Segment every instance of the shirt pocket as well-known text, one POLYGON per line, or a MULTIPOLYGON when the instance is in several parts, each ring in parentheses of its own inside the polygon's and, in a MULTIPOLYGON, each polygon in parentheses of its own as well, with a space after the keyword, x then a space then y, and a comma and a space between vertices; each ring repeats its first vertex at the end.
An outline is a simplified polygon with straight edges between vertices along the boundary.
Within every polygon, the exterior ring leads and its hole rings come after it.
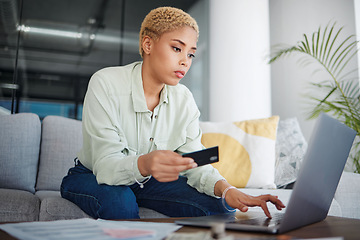
POLYGON ((154 142, 157 150, 168 150, 175 151, 186 143, 186 136, 184 135, 179 135, 181 136, 174 137, 170 139, 164 140, 163 139, 159 140, 155 140, 154 142))

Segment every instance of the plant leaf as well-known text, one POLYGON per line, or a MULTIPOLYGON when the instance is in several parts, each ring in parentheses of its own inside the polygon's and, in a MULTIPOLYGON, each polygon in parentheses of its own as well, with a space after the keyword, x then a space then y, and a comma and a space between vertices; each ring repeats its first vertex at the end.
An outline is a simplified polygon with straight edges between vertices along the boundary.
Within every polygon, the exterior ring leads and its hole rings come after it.
MULTIPOLYGON (((350 35, 342 41, 339 40, 343 27, 340 27, 337 31, 335 28, 336 22, 331 27, 329 23, 322 32, 320 27, 311 35, 311 45, 307 35, 303 34, 304 39, 293 46, 282 49, 278 49, 268 63, 272 63, 280 58, 292 53, 298 53, 304 56, 297 61, 304 67, 315 62, 319 63, 319 68, 313 72, 313 74, 322 71, 328 74, 329 78, 324 81, 311 82, 309 86, 316 90, 316 96, 309 94, 307 96, 308 104, 312 106, 307 115, 309 119, 318 117, 321 112, 325 112, 330 113, 344 123, 358 132, 358 138, 360 133, 360 94, 359 83, 357 73, 357 68, 343 74, 343 72, 351 61, 357 56, 358 51, 357 46, 358 42, 353 40, 354 35, 350 35)), ((353 157, 354 165, 358 173, 360 173, 360 140, 356 144, 357 150, 353 157)))

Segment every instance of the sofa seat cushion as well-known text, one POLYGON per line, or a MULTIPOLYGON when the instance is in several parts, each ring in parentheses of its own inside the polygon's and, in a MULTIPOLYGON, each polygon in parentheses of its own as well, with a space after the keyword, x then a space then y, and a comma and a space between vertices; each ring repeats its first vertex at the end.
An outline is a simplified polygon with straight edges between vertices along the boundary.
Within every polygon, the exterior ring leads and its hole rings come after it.
MULTIPOLYGON (((88 218, 92 218, 81 210, 78 206, 71 202, 67 200, 60 197, 50 197, 48 198, 44 198, 41 202, 39 218, 40 221, 45 221, 60 220, 69 219, 88 218)), ((167 216, 150 209, 139 207, 139 214, 140 218, 167 218, 167 216)))
POLYGON ((70 219, 87 218, 91 218, 87 214, 82 211, 78 206, 71 202, 63 198, 59 197, 47 197, 49 198, 44 198, 41 202, 39 217, 39 221, 44 221, 63 220, 70 219))
POLYGON ((64 220, 69 219, 88 218, 92 218, 81 210, 78 206, 71 202, 61 197, 60 191, 36 191, 36 195, 41 201, 39 217, 39 221, 43 221, 64 220))
POLYGON ((139 210, 139 215, 141 219, 152 218, 167 218, 169 217, 163 214, 148 208, 140 207, 139 210))
POLYGON ((38 197, 31 193, 26 191, 21 190, 7 189, 0 189, 0 222, 36 221, 38 220, 39 211, 40 205, 40 201, 38 197))
POLYGON ((34 193, 35 191, 35 185, 39 155, 41 130, 41 125, 39 117, 35 114, 29 113, 22 113, 10 115, 0 116, 0 188, 16 189, 28 191, 34 193))
MULTIPOLYGON (((41 201, 40 214, 39 219, 40 221, 59 220, 70 219, 85 218, 92 218, 85 213, 76 205, 69 201, 65 199, 61 198, 61 195, 59 191, 36 191, 37 198, 38 196, 41 201)), ((140 218, 166 218, 167 216, 150 209, 139 207, 139 214, 140 218)))
POLYGON ((342 213, 343 217, 360 219, 360 174, 349 172, 343 172, 334 197, 339 203, 341 205, 342 213))
POLYGON ((61 195, 59 191, 37 191, 35 194, 40 200, 41 201, 47 198, 61 197, 61 195))

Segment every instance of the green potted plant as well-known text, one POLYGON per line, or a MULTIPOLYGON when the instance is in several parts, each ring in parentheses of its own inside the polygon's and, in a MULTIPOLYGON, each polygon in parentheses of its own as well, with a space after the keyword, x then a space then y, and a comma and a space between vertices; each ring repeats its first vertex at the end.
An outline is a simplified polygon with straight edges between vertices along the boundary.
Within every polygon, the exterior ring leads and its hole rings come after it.
POLYGON ((305 64, 313 63, 319 66, 319 71, 323 71, 328 75, 328 80, 309 83, 315 89, 317 93, 316 95, 307 95, 312 107, 308 114, 309 119, 315 118, 322 112, 327 112, 358 132, 357 140, 354 143, 351 155, 355 168, 355 172, 360 173, 360 143, 358 139, 360 131, 360 94, 358 77, 354 78, 353 75, 357 73, 357 69, 348 70, 348 64, 357 54, 358 50, 355 35, 351 35, 347 37, 343 41, 339 40, 343 27, 336 29, 336 23, 329 24, 322 30, 320 26, 317 31, 313 33, 311 37, 304 34, 304 39, 293 46, 287 47, 280 46, 274 47, 269 63, 272 63, 285 56, 291 54, 301 54, 304 58, 302 59, 305 64), (321 97, 317 94, 322 93, 321 97))

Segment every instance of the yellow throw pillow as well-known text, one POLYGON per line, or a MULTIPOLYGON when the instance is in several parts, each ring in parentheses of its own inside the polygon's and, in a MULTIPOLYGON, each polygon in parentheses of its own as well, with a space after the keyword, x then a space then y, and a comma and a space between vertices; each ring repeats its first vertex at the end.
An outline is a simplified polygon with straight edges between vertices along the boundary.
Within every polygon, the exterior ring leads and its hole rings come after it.
POLYGON ((200 127, 203 131, 202 144, 207 147, 219 146, 219 162, 212 164, 229 183, 236 187, 241 188, 245 187, 250 188, 277 188, 274 183, 275 163, 275 145, 277 129, 279 118, 278 116, 273 116, 269 118, 250 120, 238 122, 200 122, 200 127))

